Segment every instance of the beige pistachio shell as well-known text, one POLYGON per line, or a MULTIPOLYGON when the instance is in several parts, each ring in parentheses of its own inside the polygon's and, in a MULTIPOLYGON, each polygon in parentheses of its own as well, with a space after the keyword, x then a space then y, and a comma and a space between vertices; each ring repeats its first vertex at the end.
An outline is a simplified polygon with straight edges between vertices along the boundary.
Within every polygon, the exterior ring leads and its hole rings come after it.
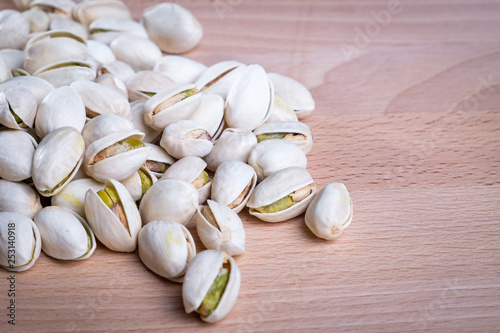
POLYGON ((33 95, 38 105, 42 102, 42 101, 49 93, 55 89, 53 85, 43 79, 32 76, 21 76, 17 77, 14 77, 4 82, 0 83, 0 93, 8 89, 22 87, 28 89, 33 95))
POLYGON ((289 77, 275 73, 268 73, 268 76, 273 83, 275 88, 275 94, 289 104, 296 113, 299 119, 300 119, 310 114, 315 109, 315 102, 309 90, 303 85, 297 81, 289 77))
POLYGON ((140 99, 134 101, 130 103, 132 117, 132 121, 134 125, 134 128, 144 133, 145 135, 143 142, 151 143, 157 139, 158 144, 162 134, 161 131, 153 129, 146 124, 144 118, 144 106, 148 100, 145 99, 140 99))
POLYGON ((131 130, 135 129, 133 123, 123 115, 114 113, 105 113, 107 114, 102 114, 89 120, 85 125, 82 132, 82 135, 85 141, 85 145, 88 146, 92 143, 112 133, 131 130))
POLYGON ((19 272, 27 270, 32 267, 40 255, 42 242, 38 228, 32 220, 24 215, 16 212, 0 212, 0 266, 9 271, 19 272), (12 243, 11 241, 12 237, 10 231, 14 230, 15 236, 14 248, 15 252, 15 263, 9 260, 9 255, 12 243))
POLYGON ((308 205, 313 198, 316 192, 316 186, 313 179, 306 169, 299 167, 290 167, 276 172, 270 175, 260 183, 256 187, 246 205, 250 208, 249 213, 266 222, 279 222, 286 221, 300 215, 306 211, 308 205), (307 196, 286 209, 270 213, 261 213, 255 209, 262 207, 267 206, 307 186, 309 186, 307 196))
POLYGON ((197 109, 188 119, 196 121, 201 124, 205 127, 212 138, 212 141, 216 140, 220 135, 225 125, 224 116, 224 102, 223 98, 218 95, 214 94, 204 94, 202 97, 201 103, 197 109))
POLYGON ((11 181, 22 181, 31 178, 31 172, 33 157, 37 144, 34 138, 26 132, 17 130, 4 130, 0 132, 0 178, 11 181))
POLYGON ((51 20, 50 14, 37 7, 28 9, 22 13, 24 20, 28 22, 30 29, 31 33, 38 33, 45 32, 49 29, 51 20))
POLYGON ((142 183, 141 178, 139 174, 139 170, 141 171, 149 177, 151 184, 154 184, 158 179, 150 170, 143 166, 140 169, 134 173, 129 177, 121 181, 122 185, 124 185, 129 192, 132 197, 135 201, 139 201, 143 197, 144 193, 143 192, 148 190, 149 188, 146 189, 142 183))
POLYGON ((214 172, 222 162, 226 161, 235 160, 247 163, 249 154, 257 144, 256 136, 250 131, 242 129, 227 128, 224 131, 215 143, 213 148, 209 155, 205 156, 204 159, 207 163, 208 169, 214 172))
POLYGON ((105 184, 90 178, 81 178, 79 179, 74 179, 65 186, 60 192, 55 195, 51 197, 51 204, 54 206, 59 206, 65 208, 74 212, 80 216, 85 219, 86 217, 84 208, 85 196, 88 190, 91 189, 96 192, 97 192, 105 188, 105 184))
POLYGON ((7 66, 7 65, 3 59, 0 59, 0 82, 3 82, 12 78, 13 76, 12 72, 7 66))
POLYGON ((95 68, 96 68, 103 64, 110 64, 116 61, 116 58, 113 52, 109 46, 101 42, 93 40, 88 40, 87 43, 88 56, 87 61, 93 64, 95 68))
POLYGON ((1 59, 5 62, 6 66, 9 70, 11 70, 24 67, 23 66, 24 60, 24 53, 22 50, 12 49, 1 49, 0 52, 0 59, 1 59))
POLYGON ((198 206, 197 212, 196 224, 197 232, 201 240, 207 249, 221 250, 232 256, 241 254, 245 252, 245 231, 241 220, 235 212, 226 206, 211 200, 207 200, 207 206, 198 206), (208 206, 209 211, 206 210, 208 206))
POLYGON ((41 78, 45 80, 55 87, 55 88, 71 84, 76 81, 93 81, 96 77, 96 72, 88 62, 77 60, 65 60, 53 63, 52 63, 41 68, 36 71, 33 76, 41 78))
POLYGON ((110 47, 118 60, 122 61, 130 65, 135 71, 148 70, 152 70, 155 64, 162 56, 161 50, 150 40, 144 37, 128 35, 123 35, 115 39, 110 43, 110 47))
POLYGON ((77 130, 71 127, 62 127, 53 131, 42 140, 36 149, 33 157, 32 174, 34 185, 42 196, 52 196, 58 193, 65 185, 71 181, 82 163, 85 146, 83 138, 77 130))
POLYGON ((149 99, 153 95, 157 93, 166 89, 170 89, 174 87, 174 82, 160 73, 147 70, 149 71, 141 71, 136 73, 128 80, 126 84, 128 91, 129 99, 132 101, 140 99, 149 99))
POLYGON ((144 106, 144 120, 146 124, 156 130, 162 130, 169 125, 177 121, 187 119, 194 113, 201 103, 202 98, 202 94, 198 93, 194 84, 188 84, 161 91, 156 94, 148 100, 144 106), (195 93, 185 98, 182 94, 188 90, 195 93))
POLYGON ((237 61, 228 60, 230 61, 223 61, 215 64, 206 69, 198 78, 195 83, 199 90, 208 93, 218 94, 225 100, 229 90, 241 73, 247 66, 237 61))
POLYGON ((12 182, 6 180, 0 179, 0 212, 18 212, 32 219, 37 212, 42 208, 38 193, 27 184, 12 182))
POLYGON ((162 3, 145 9, 142 19, 142 23, 148 32, 149 38, 159 46, 162 51, 169 53, 183 53, 189 51, 197 45, 203 36, 203 30, 201 25, 188 9, 174 3, 162 3))
POLYGON ((153 69, 153 71, 158 72, 162 74, 173 81, 177 85, 181 85, 185 84, 194 83, 207 68, 208 67, 201 63, 183 56, 171 55, 166 55, 158 60, 153 69))
POLYGON ((144 28, 141 24, 130 19, 119 18, 115 17, 100 17, 92 22, 89 26, 89 38, 106 44, 110 44, 115 39, 121 36, 125 35, 140 36, 138 37, 148 38, 146 30, 144 28))
POLYGON ((42 250, 48 255, 54 258, 62 260, 80 260, 87 259, 94 251, 96 247, 95 237, 90 227, 85 220, 73 212, 64 208, 56 206, 50 206, 42 209, 35 215, 34 220, 39 230, 42 241, 42 250))
POLYGON ((37 105, 36 100, 30 90, 22 87, 17 87, 8 89, 0 93, 0 124, 12 129, 21 129, 26 130, 33 127, 37 110, 37 105), (19 124, 14 117, 17 116, 21 121, 19 124))
POLYGON ((120 181, 129 177, 141 167, 147 159, 151 149, 147 147, 141 147, 109 156, 99 161, 95 162, 96 155, 105 149, 121 141, 132 140, 140 140, 144 137, 143 133, 136 130, 124 130, 126 131, 115 132, 95 141, 89 145, 85 152, 84 161, 84 165, 85 171, 88 175, 97 180, 103 182, 107 179, 113 179, 120 181))
POLYGON ((103 63, 100 68, 99 71, 100 74, 110 73, 117 77, 124 82, 128 81, 134 74, 135 72, 130 65, 122 61, 117 60, 110 63, 103 63))
POLYGON ((216 250, 205 250, 196 255, 190 262, 185 275, 182 290, 183 302, 186 313, 190 313, 198 310, 219 272, 223 266, 228 267, 229 271, 229 275, 226 286, 215 310, 208 316, 201 316, 201 320, 212 323, 216 322, 226 317, 233 307, 238 296, 241 282, 241 274, 233 258, 227 255, 225 252, 216 250))
MULTIPOLYGON (((300 122, 291 121, 287 121, 281 122, 266 123, 256 128, 253 132, 257 137, 258 141, 266 140, 265 137, 270 134, 286 134, 282 139, 289 141, 297 146, 303 150, 305 154, 309 153, 312 147, 313 143, 313 138, 312 133, 309 127, 305 124, 300 122)), ((270 138, 273 139, 278 137, 271 135, 270 138)))
POLYGON ((123 208, 123 214, 126 220, 126 225, 123 224, 117 216, 102 200, 96 192, 91 189, 86 193, 84 206, 87 219, 96 237, 110 250, 121 252, 132 252, 136 250, 138 234, 141 228, 141 218, 134 200, 124 186, 117 181, 110 179, 106 181, 106 187, 113 188, 116 192, 123 208))
POLYGON ((274 97, 273 86, 262 67, 258 65, 251 65, 245 68, 231 87, 226 98, 225 113, 225 120, 228 126, 232 128, 240 128, 249 130, 253 130, 266 121, 270 114, 270 111, 274 102, 274 97))
POLYGON ((5 9, 0 12, 0 34, 3 38, 0 38, 0 49, 23 49, 26 43, 30 31, 30 27, 28 22, 26 21, 21 13, 15 10, 5 9))
POLYGON ((211 199, 217 202, 227 206, 238 213, 244 208, 254 189, 257 181, 257 177, 253 168, 241 161, 225 161, 220 164, 216 171, 212 182, 211 199))
POLYGON ((208 182, 204 183, 203 179, 197 179, 205 170, 207 163, 200 158, 193 156, 188 156, 179 160, 170 166, 163 175, 161 179, 175 179, 184 180, 192 183, 197 188, 198 194, 198 204, 203 204, 210 195, 212 181, 208 177, 208 182))
POLYGON ((142 200, 139 208, 144 225, 152 221, 158 220, 173 221, 186 225, 195 213, 198 202, 198 193, 195 188, 190 182, 174 179, 164 179, 158 181, 147 191, 142 200))
POLYGON ((73 19, 58 16, 54 16, 51 21, 49 27, 50 30, 67 31, 79 37, 84 40, 87 40, 88 36, 88 32, 87 27, 80 23, 72 20, 73 19))
POLYGON ((122 80, 110 73, 100 74, 96 79, 95 82, 111 89, 117 92, 121 95, 126 99, 128 100, 129 97, 128 94, 127 88, 125 84, 122 80))
POLYGON ((173 221, 164 221, 160 220, 150 222, 142 228, 139 234, 138 245, 139 256, 144 264, 155 273, 174 282, 182 282, 184 274, 189 262, 196 254, 196 248, 195 243, 189 231, 182 225, 173 221))
POLYGON ((304 152, 298 147, 292 143, 285 140, 265 140, 256 145, 249 155, 248 164, 253 167, 256 172, 258 178, 258 182, 260 182, 273 173, 286 168, 294 166, 305 168, 307 168, 307 158, 304 152))
POLYGON ((75 2, 71 0, 33 0, 30 4, 30 8, 39 8, 52 15, 58 17, 62 17, 70 19, 72 18, 72 12, 75 6, 75 2))
POLYGON ((56 89, 46 96, 38 108, 36 116, 35 127, 37 135, 41 138, 44 137, 54 130, 61 127, 73 127, 80 133, 84 127, 86 119, 85 106, 83 102, 75 90, 68 86, 64 86, 56 89))
POLYGON ((329 240, 339 237, 350 224, 353 217, 353 204, 346 187, 341 183, 331 183, 324 187, 314 198, 307 209, 305 216, 305 222, 308 227, 317 237, 329 240))
POLYGON ((78 21, 87 26, 88 26, 95 20, 101 17, 116 17, 120 18, 131 19, 131 14, 128 8, 122 1, 118 0, 101 0, 99 1, 82 1, 76 5, 73 11, 73 17, 78 21))
POLYGON ((84 103, 87 110, 87 117, 92 118, 100 114, 113 113, 120 114, 130 119, 131 118, 130 105, 127 99, 115 91, 111 89, 94 82, 82 81, 77 81, 70 85, 77 92, 84 103))
POLYGON ((280 98, 275 95, 274 103, 271 110, 269 118, 266 121, 266 123, 270 122, 283 121, 293 121, 297 122, 298 118, 295 112, 290 105, 280 98))
POLYGON ((165 173, 161 171, 165 166, 169 167, 175 163, 175 159, 166 152, 162 147, 152 144, 147 143, 146 146, 150 147, 151 151, 145 163, 145 165, 157 178, 161 178, 165 173))
POLYGON ((164 131, 159 145, 164 148, 169 154, 175 158, 180 159, 187 156, 192 156, 203 157, 209 154, 213 147, 210 135, 204 126, 192 120, 180 120, 167 126, 164 131))

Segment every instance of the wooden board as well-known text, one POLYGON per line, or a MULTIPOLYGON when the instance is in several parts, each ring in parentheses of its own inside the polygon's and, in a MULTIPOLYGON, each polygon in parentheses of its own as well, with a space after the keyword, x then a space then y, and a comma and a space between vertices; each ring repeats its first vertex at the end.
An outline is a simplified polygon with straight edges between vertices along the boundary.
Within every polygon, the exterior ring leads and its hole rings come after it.
MULTIPOLYGON (((200 46, 186 55, 209 65, 227 59, 260 64, 267 70, 291 76, 309 86, 318 106, 305 122, 313 129, 315 144, 309 156, 309 168, 319 187, 338 180, 348 185, 354 204, 354 221, 342 237, 330 243, 316 238, 305 227, 302 216, 283 224, 266 224, 242 213, 247 235, 247 253, 236 258, 242 274, 241 292, 234 308, 226 319, 214 325, 203 324, 194 314, 183 313, 180 284, 171 283, 145 269, 136 254, 113 253, 100 245, 91 258, 82 262, 62 262, 43 255, 31 270, 16 274, 16 328, 7 325, 7 271, 0 272, 0 332, 122 332, 135 331, 278 332, 333 331, 381 332, 422 331, 445 332, 492 332, 499 329, 500 314, 500 2, 491 0, 463 1, 402 1, 394 9, 390 0, 313 1, 193 0, 181 2, 197 16, 206 31, 200 46)), ((137 20, 145 8, 159 1, 128 1, 137 20)), ((10 1, 0 1, 0 8, 12 8, 10 1)), ((193 220, 188 227, 195 234, 193 220)))

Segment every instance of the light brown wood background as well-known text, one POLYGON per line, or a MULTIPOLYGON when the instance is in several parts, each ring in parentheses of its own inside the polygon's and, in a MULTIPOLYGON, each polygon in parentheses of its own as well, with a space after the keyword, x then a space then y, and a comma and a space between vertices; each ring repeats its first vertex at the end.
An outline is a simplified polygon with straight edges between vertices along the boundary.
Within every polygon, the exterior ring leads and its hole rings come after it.
MULTIPOLYGON (((205 37, 197 48, 186 55, 209 65, 228 58, 262 65, 268 70, 291 76, 309 87, 317 103, 316 111, 304 121, 312 128, 316 142, 309 157, 309 168, 320 188, 331 182, 345 182, 354 202, 354 221, 341 238, 331 243, 315 238, 304 225, 303 216, 283 224, 266 224, 242 213, 247 235, 247 253, 236 258, 242 274, 241 292, 234 308, 226 319, 211 326, 200 321, 195 314, 185 315, 181 300, 181 286, 158 277, 143 266, 136 254, 113 253, 100 245, 91 259, 80 262, 60 262, 43 255, 30 271, 17 274, 17 324, 14 330, 6 322, 7 290, 6 271, 0 272, 0 327, 1 332, 126 332, 130 331, 277 332, 404 332, 493 332, 499 330, 500 322, 500 1, 401 1, 400 12, 391 16, 387 26, 376 25, 371 12, 386 10, 390 0, 314 1, 194 0, 178 1, 194 12, 205 28, 205 37), (356 30, 373 29, 367 43, 358 44, 356 55, 348 62, 340 46, 356 45, 356 30)), ((159 1, 128 1, 137 20, 145 8, 159 1)), ((12 7, 9 1, 0 1, 0 8, 12 7)), ((193 220, 188 227, 195 232, 193 220)))

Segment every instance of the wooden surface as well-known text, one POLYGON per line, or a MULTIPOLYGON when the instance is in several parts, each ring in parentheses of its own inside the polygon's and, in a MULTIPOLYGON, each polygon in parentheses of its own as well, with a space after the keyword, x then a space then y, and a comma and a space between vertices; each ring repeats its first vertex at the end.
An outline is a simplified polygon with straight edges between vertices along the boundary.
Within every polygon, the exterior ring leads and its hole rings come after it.
MULTIPOLYGON (((100 245, 89 261, 64 263, 43 255, 31 270, 17 274, 17 313, 15 329, 6 324, 7 288, 6 271, 0 272, 0 332, 127 332, 131 331, 276 332, 402 332, 494 332, 500 325, 500 1, 401 1, 401 8, 381 27, 370 12, 386 10, 390 0, 322 1, 196 0, 181 2, 198 17, 205 30, 204 40, 188 56, 209 65, 228 58, 263 65, 265 69, 294 77, 310 88, 318 107, 305 121, 313 130, 315 143, 309 158, 309 168, 320 188, 333 181, 345 182, 354 202, 354 221, 338 241, 328 242, 315 238, 304 225, 303 216, 283 224, 266 224, 242 213, 247 235, 247 252, 236 259, 242 274, 241 292, 234 308, 226 319, 214 325, 203 323, 194 314, 186 315, 181 304, 181 285, 169 282, 145 269, 136 254, 113 253, 100 245), (341 51, 350 45, 356 47, 351 57, 341 51), (365 40, 357 32, 373 29, 365 40)), ((129 1, 137 20, 143 9, 157 1, 129 1)), ((0 1, 0 8, 13 7, 8 1, 0 1)), ((188 228, 195 234, 193 219, 188 228)))

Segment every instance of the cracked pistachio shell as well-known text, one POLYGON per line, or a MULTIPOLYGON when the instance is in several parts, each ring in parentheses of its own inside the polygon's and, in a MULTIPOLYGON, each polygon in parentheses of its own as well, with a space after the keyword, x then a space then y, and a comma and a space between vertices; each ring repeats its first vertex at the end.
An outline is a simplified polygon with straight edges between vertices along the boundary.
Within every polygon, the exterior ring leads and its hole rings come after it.
POLYGON ((22 87, 17 87, 8 89, 0 93, 0 124, 13 129, 21 129, 26 130, 33 127, 33 126, 37 112, 37 105, 36 100, 30 90, 22 87), (16 121, 16 115, 20 120, 21 122, 16 121))
POLYGON ((306 155, 310 152, 313 144, 313 137, 310 128, 305 124, 301 122, 289 121, 281 121, 277 122, 266 123, 260 126, 253 131, 259 142, 267 139, 262 138, 268 136, 268 139, 277 139, 281 138, 290 142, 296 145, 303 150, 306 155))
POLYGON ((94 251, 96 247, 95 237, 90 227, 84 219, 71 211, 61 207, 53 206, 42 208, 34 217, 34 221, 38 228, 42 239, 42 250, 48 255, 54 258, 62 260, 80 260, 87 259, 94 251))
POLYGON ((268 73, 268 76, 274 85, 275 90, 275 94, 289 104, 296 113, 299 119, 301 119, 311 113, 315 107, 314 99, 308 89, 303 85, 297 81, 289 77, 275 73, 268 73))
POLYGON ((195 83, 199 90, 205 93, 218 94, 224 99, 226 99, 229 90, 241 73, 247 66, 237 61, 228 60, 230 61, 223 61, 215 64, 207 68, 198 78, 195 83))
POLYGON ((110 63, 103 63, 100 68, 99 71, 100 74, 110 73, 117 77, 124 82, 128 81, 134 74, 135 72, 130 65, 122 61, 117 60, 110 63))
POLYGON ((87 56, 87 48, 85 40, 72 33, 65 31, 48 31, 43 33, 35 35, 28 41, 25 49, 24 62, 24 69, 31 74, 33 74, 42 68, 48 65, 69 60, 84 61, 87 56), (53 51, 57 49, 57 53, 53 51))
POLYGON ((200 158, 193 156, 188 156, 179 160, 170 166, 163 175, 161 179, 175 179, 184 180, 192 183, 196 188, 198 192, 198 204, 202 204, 209 198, 212 182, 209 177, 204 185, 204 179, 200 179, 198 178, 205 170, 207 163, 200 158))
POLYGON ((87 27, 80 23, 72 20, 73 19, 57 16, 52 18, 49 26, 49 30, 68 31, 86 41, 88 37, 88 32, 87 27))
POLYGON ((152 71, 158 72, 162 74, 173 81, 176 85, 180 85, 185 84, 194 83, 207 68, 207 66, 199 62, 193 60, 186 57, 174 55, 165 55, 157 61, 152 71))
POLYGON ((184 225, 188 223, 194 214, 198 203, 198 193, 196 189, 190 182, 174 179, 163 179, 158 181, 147 191, 142 200, 139 208, 144 225, 152 221, 158 220, 175 221, 184 225))
POLYGON ((210 136, 204 126, 192 120, 181 120, 167 126, 164 131, 159 145, 164 148, 169 154, 175 158, 180 159, 187 156, 192 156, 203 157, 209 154, 213 147, 213 144, 210 136))
POLYGON ((140 99, 134 101, 130 103, 132 118, 133 123, 135 128, 145 134, 143 141, 148 143, 157 142, 159 143, 162 133, 161 131, 155 130, 150 127, 145 123, 144 116, 144 106, 148 100, 144 99, 140 99))
POLYGON ((147 159, 151 149, 147 147, 139 147, 105 157, 99 161, 95 162, 96 155, 107 148, 121 141, 134 140, 142 141, 144 134, 136 130, 124 130, 126 131, 115 132, 95 141, 89 145, 85 152, 84 163, 85 172, 94 179, 103 182, 107 179, 113 179, 120 181, 129 177, 141 167, 147 159))
POLYGON ((0 93, 8 89, 22 87, 28 89, 32 93, 35 98, 38 106, 42 101, 49 93, 55 89, 53 85, 46 81, 40 78, 32 76, 21 76, 17 77, 14 77, 4 82, 0 83, 0 93))
POLYGON ((205 156, 204 160, 207 161, 208 169, 215 172, 215 171, 222 162, 226 161, 235 160, 247 163, 249 154, 257 144, 257 138, 251 131, 235 128, 227 128, 215 143, 213 148, 209 155, 205 156))
POLYGON ((310 174, 306 169, 299 167, 290 167, 273 173, 256 186, 256 187, 246 205, 250 208, 249 213, 266 222, 280 222, 288 220, 298 216, 306 211, 308 205, 313 198, 316 192, 316 186, 310 174), (304 199, 283 210, 271 213, 260 213, 256 208, 267 206, 308 185, 311 186, 311 193, 307 195, 304 199))
POLYGON ((253 167, 256 172, 258 178, 258 182, 260 182, 273 173, 286 168, 294 166, 305 168, 307 167, 307 158, 304 152, 297 146, 285 140, 265 140, 256 145, 249 155, 248 164, 253 167))
POLYGON ((151 151, 146 162, 145 161, 145 165, 157 178, 161 178, 164 174, 164 171, 162 171, 165 167, 169 167, 175 163, 175 159, 166 152, 162 147, 152 144, 147 143, 146 146, 151 147, 151 151))
POLYGON ((220 135, 225 125, 224 116, 224 102, 223 98, 218 95, 214 94, 203 94, 202 98, 201 103, 197 109, 189 118, 189 120, 197 121, 199 123, 205 126, 205 127, 212 138, 212 141, 216 140, 220 135))
POLYGON ((225 161, 219 165, 216 171, 212 182, 211 199, 217 202, 227 206, 238 213, 244 208, 254 189, 256 184, 257 178, 255 171, 252 167, 245 163, 240 161, 225 161))
POLYGON ((34 153, 32 169, 32 176, 34 184, 37 189, 42 196, 53 196, 63 189, 64 186, 72 180, 82 163, 85 147, 83 138, 77 130, 71 127, 63 127, 55 130, 43 138, 34 153))
POLYGON ((196 224, 197 232, 201 240, 207 249, 221 250, 232 256, 241 254, 245 252, 245 231, 241 220, 235 212, 226 206, 211 200, 207 200, 207 205, 198 207, 197 211, 196 224), (212 214, 206 211, 208 206, 212 214))
POLYGON ((153 272, 169 280, 176 282, 182 282, 184 274, 189 262, 196 254, 196 248, 195 243, 189 231, 182 225, 173 221, 167 221, 159 220, 150 222, 142 228, 139 234, 138 247, 139 256, 142 262, 153 272))
POLYGON ((6 180, 0 179, 0 212, 18 212, 32 219, 37 212, 42 208, 38 193, 34 190, 29 185, 21 183, 11 182, 6 180))
POLYGON ((126 220, 126 225, 118 218, 112 210, 108 207, 94 190, 89 189, 85 196, 85 202, 84 206, 87 219, 96 237, 110 250, 121 252, 132 252, 136 250, 138 235, 141 228, 141 218, 135 202, 125 187, 116 180, 109 179, 105 183, 107 187, 115 190, 123 209, 123 215, 126 220))
POLYGON ((31 178, 31 172, 33 157, 37 144, 34 138, 29 134, 23 131, 15 130, 5 130, 0 132, 0 178, 11 181, 22 181, 31 178))
POLYGON ((120 114, 129 119, 131 118, 130 105, 127 99, 117 92, 109 88, 94 82, 83 81, 72 82, 71 86, 79 95, 85 105, 87 113, 87 117, 92 118, 101 114, 112 113, 120 114))
POLYGON ((158 179, 150 170, 143 166, 129 177, 121 181, 122 185, 124 185, 129 192, 135 202, 139 200, 143 197, 143 191, 147 191, 149 188, 146 189, 143 184, 139 172, 139 170, 145 174, 149 178, 151 185, 155 183, 158 179))
POLYGON ((33 75, 33 76, 41 78, 47 81, 56 88, 61 86, 70 85, 76 81, 93 81, 96 77, 96 72, 88 62, 76 60, 65 60, 53 63, 52 63, 37 70, 33 75))
POLYGON ((41 139, 57 128, 66 127, 73 127, 80 133, 84 127, 86 119, 85 106, 77 93, 70 86, 64 86, 56 89, 46 96, 38 108, 36 116, 35 127, 37 134, 41 139))
POLYGON ((15 10, 5 9, 0 12, 0 34, 3 38, 0 38, 0 49, 23 49, 25 45, 29 35, 30 31, 30 27, 28 22, 26 21, 21 13, 15 10))
POLYGON ((201 252, 192 259, 188 266, 184 279, 182 290, 183 302, 186 313, 190 313, 198 310, 216 278, 222 268, 228 269, 229 273, 228 279, 222 295, 216 307, 210 315, 206 316, 201 316, 201 320, 212 323, 221 320, 231 311, 237 299, 241 282, 241 274, 233 258, 224 252, 216 250, 206 250, 201 252))
POLYGON ((202 99, 202 94, 198 92, 194 84, 187 84, 164 90, 157 93, 148 100, 144 106, 144 120, 146 124, 156 130, 161 131, 174 122, 187 119, 194 113, 201 103, 202 99), (186 97, 185 92, 190 92, 191 95, 186 97))
POLYGON ((116 61, 116 58, 113 52, 109 46, 105 44, 98 41, 92 40, 87 40, 87 46, 88 54, 87 61, 94 65, 92 67, 97 68, 103 64, 110 64, 116 61))
POLYGON ((0 212, 0 266, 9 271, 19 272, 27 270, 31 268, 40 255, 41 249, 41 237, 37 226, 31 219, 17 212, 0 212), (9 230, 13 229, 15 230, 15 241, 14 245, 15 255, 15 263, 13 268, 10 268, 10 264, 8 256, 10 247, 9 240, 9 230))
POLYGON ((62 17, 70 19, 72 18, 72 12, 75 6, 74 1, 70 0, 33 0, 30 4, 30 8, 39 8, 43 10, 52 16, 58 17, 62 17))
POLYGON ((113 40, 110 44, 110 47, 118 60, 122 61, 130 65, 134 71, 152 70, 155 64, 162 56, 161 50, 150 40, 144 37, 129 35, 123 35, 113 40))
POLYGON ((82 135, 85 141, 85 145, 88 146, 99 139, 103 138, 112 133, 130 130, 134 129, 133 123, 128 119, 122 115, 114 113, 105 113, 107 114, 102 114, 89 120, 85 125, 82 132, 82 135))
POLYGON ((65 186, 60 192, 55 195, 51 197, 51 204, 54 206, 59 206, 65 208, 74 212, 80 216, 85 219, 86 217, 84 208, 85 196, 88 190, 91 189, 96 192, 97 192, 105 188, 105 184, 90 178, 81 178, 79 179, 74 179, 65 186))
POLYGON ((143 37, 148 39, 147 32, 141 24, 130 19, 119 18, 115 17, 100 17, 92 22, 89 26, 89 38, 106 44, 110 44, 115 39, 121 36, 127 35, 143 37))
POLYGON ((346 187, 341 183, 331 183, 324 187, 314 198, 307 209, 305 216, 305 222, 308 227, 317 237, 329 240, 339 237, 350 224, 353 217, 353 204, 346 187))
POLYGON ((274 102, 274 93, 273 86, 262 67, 258 65, 250 65, 243 70, 239 77, 230 88, 226 99, 225 112, 225 120, 228 126, 232 128, 241 128, 249 130, 253 130, 265 122, 269 115, 274 102))
POLYGON ((266 121, 266 123, 272 122, 283 121, 292 121, 297 122, 298 118, 296 114, 292 108, 283 100, 275 95, 274 103, 271 110, 269 118, 266 121))
POLYGON ((73 11, 73 15, 74 19, 78 21, 87 26, 88 26, 95 20, 101 17, 115 17, 127 19, 131 19, 132 17, 130 12, 126 5, 122 1, 118 0, 102 0, 98 1, 83 1, 79 3, 74 7, 73 11))
POLYGON ((122 80, 110 73, 100 74, 96 79, 95 82, 111 89, 117 92, 121 95, 126 99, 128 100, 129 97, 128 94, 127 88, 125 84, 122 80))
POLYGON ((200 23, 192 14, 189 10, 175 3, 162 3, 145 9, 142 18, 142 23, 146 29, 150 39, 154 42, 166 53, 184 53, 194 48, 200 41, 203 35, 203 29, 200 23))
POLYGON ((136 73, 128 80, 126 84, 128 91, 129 99, 132 101, 140 99, 149 99, 152 93, 154 95, 161 91, 166 89, 170 89, 174 87, 174 82, 170 79, 166 77, 162 74, 157 72, 146 70, 148 71, 141 71, 136 73))

